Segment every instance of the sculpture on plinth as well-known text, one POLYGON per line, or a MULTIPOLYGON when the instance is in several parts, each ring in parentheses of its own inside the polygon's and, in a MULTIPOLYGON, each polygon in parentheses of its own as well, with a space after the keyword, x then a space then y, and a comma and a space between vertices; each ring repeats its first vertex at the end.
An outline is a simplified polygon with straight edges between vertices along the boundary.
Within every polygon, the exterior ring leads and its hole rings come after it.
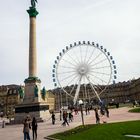
POLYGON ((38 97, 38 89, 37 84, 34 88, 34 96, 37 97, 38 97))
POLYGON ((44 86, 41 92, 42 96, 42 99, 45 100, 46 94, 46 90, 44 86))
POLYGON ((37 0, 31 0, 31 5, 34 9, 36 6, 37 0))
POLYGON ((19 92, 20 99, 23 99, 24 97, 24 91, 21 86, 18 90, 19 92))

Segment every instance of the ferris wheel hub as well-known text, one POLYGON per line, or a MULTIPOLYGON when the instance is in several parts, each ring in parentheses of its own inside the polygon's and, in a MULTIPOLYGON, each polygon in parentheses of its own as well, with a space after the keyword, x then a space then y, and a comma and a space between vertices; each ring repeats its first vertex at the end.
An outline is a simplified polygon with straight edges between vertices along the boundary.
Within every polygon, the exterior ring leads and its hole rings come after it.
POLYGON ((86 75, 88 73, 89 69, 88 65, 86 64, 83 64, 79 65, 79 66, 77 70, 80 75, 86 75))

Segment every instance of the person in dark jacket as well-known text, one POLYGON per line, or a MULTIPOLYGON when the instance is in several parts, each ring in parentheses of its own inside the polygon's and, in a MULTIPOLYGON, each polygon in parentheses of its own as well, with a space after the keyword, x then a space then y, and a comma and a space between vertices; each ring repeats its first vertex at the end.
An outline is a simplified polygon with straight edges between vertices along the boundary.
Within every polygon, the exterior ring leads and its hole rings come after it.
POLYGON ((99 124, 100 122, 100 118, 98 112, 98 108, 95 108, 94 110, 95 112, 96 124, 99 124))
POLYGON ((37 138, 37 128, 38 124, 37 126, 37 121, 35 117, 33 117, 32 124, 32 130, 33 140, 36 140, 37 138))
POLYGON ((51 115, 52 121, 53 126, 55 123, 55 115, 53 111, 52 113, 52 117, 51 115))
POLYGON ((108 106, 105 106, 106 117, 107 116, 109 119, 109 113, 108 106))
POLYGON ((63 121, 62 125, 65 126, 66 126, 66 123, 69 127, 69 124, 67 120, 67 117, 68 115, 66 111, 63 111, 63 121))

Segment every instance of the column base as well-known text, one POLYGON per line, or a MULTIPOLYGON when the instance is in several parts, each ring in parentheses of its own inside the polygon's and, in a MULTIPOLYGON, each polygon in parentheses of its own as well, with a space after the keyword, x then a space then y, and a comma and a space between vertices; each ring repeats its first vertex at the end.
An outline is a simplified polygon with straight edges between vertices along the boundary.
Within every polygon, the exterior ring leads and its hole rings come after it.
POLYGON ((15 118, 14 123, 22 123, 22 121, 27 117, 25 116, 29 115, 32 117, 30 118, 36 117, 36 118, 38 122, 42 122, 45 121, 50 113, 49 112, 49 105, 47 105, 44 103, 36 103, 34 104, 21 104, 16 106, 15 109, 15 118))

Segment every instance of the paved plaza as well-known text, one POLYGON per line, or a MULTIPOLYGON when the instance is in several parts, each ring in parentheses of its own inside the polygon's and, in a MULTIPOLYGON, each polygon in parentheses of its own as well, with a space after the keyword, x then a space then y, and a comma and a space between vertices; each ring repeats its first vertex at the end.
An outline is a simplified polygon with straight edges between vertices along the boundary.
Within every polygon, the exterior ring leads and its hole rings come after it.
MULTIPOLYGON (((81 120, 81 116, 80 111, 78 115, 75 115, 73 112, 74 117, 74 121, 68 126, 62 126, 62 121, 59 120, 59 114, 56 114, 56 124, 54 125, 51 124, 51 121, 50 116, 48 117, 46 121, 42 123, 38 123, 38 140, 43 140, 44 138, 45 137, 51 134, 53 134, 59 132, 60 132, 73 128, 82 124, 81 120)), ((140 113, 130 113, 127 111, 131 108, 124 107, 122 108, 114 109, 110 109, 110 118, 108 119, 107 120, 108 123, 114 122, 118 122, 130 120, 140 120, 140 113)), ((3 129, 0 122, 0 140, 23 140, 23 126, 22 124, 18 125, 8 125, 4 128, 3 129)), ((94 111, 91 111, 89 115, 86 115, 84 111, 84 120, 85 124, 95 124, 95 116, 94 111)), ((31 133, 30 134, 31 136, 31 133)))

